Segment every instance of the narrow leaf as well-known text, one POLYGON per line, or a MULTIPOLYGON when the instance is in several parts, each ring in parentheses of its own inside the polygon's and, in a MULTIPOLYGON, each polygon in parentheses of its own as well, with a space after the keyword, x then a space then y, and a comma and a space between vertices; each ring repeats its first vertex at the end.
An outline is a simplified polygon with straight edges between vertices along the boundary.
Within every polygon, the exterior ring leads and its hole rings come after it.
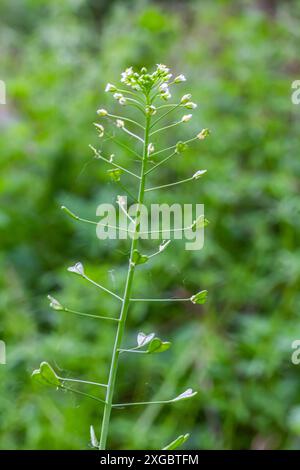
POLYGON ((182 445, 189 439, 190 435, 191 434, 184 434, 186 435, 181 435, 176 438, 175 440, 170 443, 165 447, 161 450, 174 450, 181 446, 182 445))

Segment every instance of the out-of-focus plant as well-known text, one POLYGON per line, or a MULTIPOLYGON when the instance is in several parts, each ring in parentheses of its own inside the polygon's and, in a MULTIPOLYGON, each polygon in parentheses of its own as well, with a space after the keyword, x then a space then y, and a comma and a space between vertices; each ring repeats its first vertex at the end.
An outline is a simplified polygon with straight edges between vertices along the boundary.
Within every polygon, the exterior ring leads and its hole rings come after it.
MULTIPOLYGON (((107 135, 109 139, 127 149, 128 155, 138 159, 140 166, 140 175, 117 164, 114 154, 107 158, 102 151, 91 146, 96 159, 103 161, 112 168, 108 172, 114 182, 118 182, 124 172, 138 180, 137 196, 132 196, 135 200, 134 216, 129 215, 123 203, 123 196, 118 196, 117 202, 120 208, 133 225, 131 245, 124 293, 122 297, 92 279, 87 275, 81 261, 70 267, 67 270, 78 275, 121 302, 120 314, 117 318, 79 312, 66 307, 53 297, 49 295, 50 305, 55 311, 62 311, 103 321, 115 322, 117 326, 108 379, 106 384, 59 376, 47 362, 42 362, 39 368, 32 373, 33 377, 42 383, 89 397, 100 403, 104 408, 100 437, 98 441, 93 425, 90 428, 92 446, 102 450, 106 449, 112 409, 151 404, 156 405, 169 404, 191 398, 198 393, 189 388, 174 398, 124 403, 117 403, 113 401, 118 369, 119 356, 124 353, 146 354, 161 353, 169 349, 171 343, 160 339, 153 333, 138 332, 136 346, 124 348, 123 341, 129 307, 132 302, 167 302, 186 301, 195 304, 202 304, 206 302, 207 291, 203 290, 187 298, 149 298, 132 298, 132 291, 134 276, 138 266, 147 262, 154 256, 161 255, 171 240, 161 242, 157 252, 149 255, 142 254, 139 250, 139 239, 145 232, 141 232, 141 212, 147 192, 197 180, 204 174, 206 170, 198 170, 189 178, 155 187, 146 187, 148 175, 172 158, 177 158, 187 147, 190 142, 205 139, 209 133, 208 129, 203 129, 195 136, 185 141, 180 141, 169 147, 156 150, 152 141, 160 133, 190 121, 192 117, 190 110, 195 109, 197 105, 191 101, 191 94, 187 93, 176 103, 169 103, 171 96, 170 87, 186 81, 185 75, 181 74, 173 78, 169 68, 162 64, 158 64, 156 70, 150 74, 144 66, 138 73, 131 66, 122 73, 121 82, 129 88, 124 89, 108 83, 104 91, 111 93, 121 106, 134 107, 142 116, 142 124, 133 118, 126 116, 113 114, 103 108, 96 111, 100 118, 109 119, 121 132, 125 132, 140 145, 137 150, 122 143, 100 123, 95 123, 100 140, 107 135), (103 389, 105 395, 100 398, 72 388, 73 383, 89 384, 103 389), (189 111, 174 122, 158 127, 170 113, 182 108, 189 111), (137 128, 137 133, 132 127, 137 128)), ((63 205, 63 210, 75 220, 90 224, 101 225, 101 223, 80 217, 63 205)), ((176 449, 188 439, 189 434, 181 435, 163 449, 176 449)), ((188 227, 182 227, 182 231, 188 229, 197 230, 206 224, 204 217, 200 216, 188 227)), ((150 230, 146 235, 152 235, 150 230)))

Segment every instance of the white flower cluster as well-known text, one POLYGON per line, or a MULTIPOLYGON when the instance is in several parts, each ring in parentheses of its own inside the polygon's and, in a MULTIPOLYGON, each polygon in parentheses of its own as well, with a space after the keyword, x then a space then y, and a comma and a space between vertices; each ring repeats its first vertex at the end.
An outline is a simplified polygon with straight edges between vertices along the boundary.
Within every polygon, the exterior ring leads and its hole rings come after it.
MULTIPOLYGON (((163 64, 157 64, 156 70, 150 74, 145 67, 141 68, 140 72, 134 71, 132 66, 128 67, 125 71, 121 73, 121 82, 137 91, 142 91, 147 93, 155 86, 157 86, 161 96, 164 100, 168 100, 171 96, 169 89, 169 85, 180 83, 186 81, 185 75, 181 74, 175 77, 171 83, 172 74, 167 66, 163 64)), ((126 104, 126 99, 121 92, 119 94, 118 88, 114 84, 108 83, 104 91, 114 93, 114 97, 123 105, 126 104)))

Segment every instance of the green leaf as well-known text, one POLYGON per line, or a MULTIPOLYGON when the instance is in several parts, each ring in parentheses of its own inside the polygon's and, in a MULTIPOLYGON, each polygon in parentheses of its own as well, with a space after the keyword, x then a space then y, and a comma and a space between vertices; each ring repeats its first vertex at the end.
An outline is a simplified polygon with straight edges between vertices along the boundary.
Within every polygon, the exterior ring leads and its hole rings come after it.
POLYGON ((147 351, 147 353, 151 354, 152 353, 160 353, 165 351, 169 349, 171 345, 171 342, 166 342, 168 341, 163 342, 160 338, 154 337, 149 344, 147 351))
POLYGON ((42 362, 40 365, 39 369, 34 370, 32 374, 32 378, 40 383, 57 387, 61 385, 61 383, 60 379, 55 372, 51 366, 46 362, 42 362))
POLYGON ((120 181, 121 174, 123 173, 121 169, 115 168, 117 169, 113 169, 107 170, 107 173, 112 180, 116 182, 120 181))
POLYGON ((181 435, 176 438, 175 440, 170 443, 165 447, 161 450, 174 450, 181 446, 182 445, 189 439, 190 435, 191 434, 184 434, 186 435, 181 435))
POLYGON ((157 337, 155 337, 155 333, 151 333, 147 335, 142 332, 139 332, 137 338, 138 347, 134 349, 138 349, 148 345, 146 350, 144 351, 149 354, 163 352, 170 348, 171 344, 170 342, 164 341, 157 337))
POLYGON ((149 257, 146 255, 142 255, 136 248, 133 252, 132 258, 132 262, 137 265, 146 263, 148 261, 149 257))
POLYGON ((207 294, 208 294, 207 290, 203 290, 199 292, 192 296, 191 297, 190 299, 192 303, 197 304, 204 304, 206 302, 207 298, 207 294))

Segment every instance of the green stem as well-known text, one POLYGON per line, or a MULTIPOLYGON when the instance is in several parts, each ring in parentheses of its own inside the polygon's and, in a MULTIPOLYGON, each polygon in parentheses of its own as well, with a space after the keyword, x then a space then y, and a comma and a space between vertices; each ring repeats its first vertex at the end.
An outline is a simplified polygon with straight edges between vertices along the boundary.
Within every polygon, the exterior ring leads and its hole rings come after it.
MULTIPOLYGON (((119 320, 112 356, 107 389, 101 432, 99 447, 99 450, 105 450, 107 439, 114 392, 117 374, 119 355, 125 329, 125 325, 129 306, 135 269, 135 265, 132 261, 134 249, 137 249, 138 243, 138 237, 134 236, 131 243, 131 246, 127 276, 119 320)), ((143 156, 140 180, 138 198, 137 220, 139 220, 140 212, 140 208, 144 201, 145 183, 145 177, 147 162, 147 149, 149 141, 149 133, 151 117, 146 115, 145 131, 144 134, 143 156)), ((140 223, 137 223, 135 227, 135 235, 138 235, 140 228, 140 223)), ((147 106, 149 103, 149 97, 147 97, 147 106)))

